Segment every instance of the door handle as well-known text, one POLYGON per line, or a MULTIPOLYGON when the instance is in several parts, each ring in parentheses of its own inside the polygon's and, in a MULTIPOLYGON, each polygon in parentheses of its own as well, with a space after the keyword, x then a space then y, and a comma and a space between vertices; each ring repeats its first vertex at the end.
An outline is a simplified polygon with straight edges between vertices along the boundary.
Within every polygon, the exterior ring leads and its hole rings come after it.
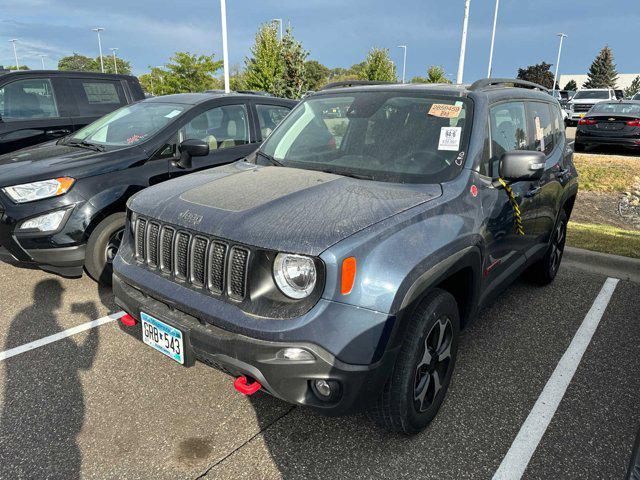
POLYGON ((538 193, 539 193, 542 188, 542 186, 537 186, 535 187, 530 189, 525 195, 525 197, 529 198, 534 196, 538 193))
POLYGON ((69 134, 72 132, 68 129, 54 129, 50 130, 47 130, 44 132, 48 135, 64 135, 69 134))
POLYGON ((560 170, 555 173, 556 177, 563 177, 571 172, 570 171, 569 169, 563 169, 561 170, 560 170))

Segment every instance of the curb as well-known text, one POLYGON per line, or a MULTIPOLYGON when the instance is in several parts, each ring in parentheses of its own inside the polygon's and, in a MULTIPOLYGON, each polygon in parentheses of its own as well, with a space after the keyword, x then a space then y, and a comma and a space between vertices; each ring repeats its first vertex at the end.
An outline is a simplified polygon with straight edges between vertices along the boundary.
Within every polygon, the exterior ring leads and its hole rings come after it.
POLYGON ((592 273, 599 273, 607 276, 640 283, 640 259, 637 259, 621 256, 586 250, 567 246, 564 251, 563 260, 564 265, 592 273))

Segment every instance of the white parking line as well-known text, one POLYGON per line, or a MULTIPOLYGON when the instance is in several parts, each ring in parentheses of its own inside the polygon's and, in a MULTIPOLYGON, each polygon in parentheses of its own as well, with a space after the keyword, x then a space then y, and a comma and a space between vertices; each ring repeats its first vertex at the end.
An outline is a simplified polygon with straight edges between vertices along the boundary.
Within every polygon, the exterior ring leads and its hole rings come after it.
POLYGON ((0 352, 0 362, 12 357, 43 346, 57 341, 76 334, 89 329, 94 328, 118 319, 126 313, 121 311, 68 329, 46 337, 28 343, 11 349, 0 352))
POLYGON ((573 338, 571 343, 563 355, 507 453, 493 477, 493 480, 512 480, 521 478, 537 447, 560 403, 595 332, 619 280, 614 278, 607 278, 602 288, 573 338))

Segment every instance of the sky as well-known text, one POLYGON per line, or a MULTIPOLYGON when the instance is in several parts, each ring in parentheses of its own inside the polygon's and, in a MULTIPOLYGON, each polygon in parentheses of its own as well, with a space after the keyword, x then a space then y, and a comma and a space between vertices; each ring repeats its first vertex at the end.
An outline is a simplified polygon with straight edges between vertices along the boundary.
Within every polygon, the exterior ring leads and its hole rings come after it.
MULTIPOLYGON (((465 0, 227 0, 230 64, 242 65, 261 23, 280 18, 291 25, 295 36, 310 53, 310 57, 330 67, 348 67, 363 60, 371 46, 388 48, 401 73, 403 52, 397 45, 407 44, 407 80, 416 75, 424 75, 429 65, 440 65, 455 80, 458 65, 465 0)), ((0 65, 15 64, 10 39, 16 38, 20 63, 33 68, 42 68, 40 55, 44 54, 46 68, 56 68, 59 58, 76 52, 90 56, 98 56, 97 35, 90 29, 99 26, 105 28, 102 37, 103 52, 108 53, 110 47, 118 47, 118 54, 131 62, 134 74, 144 73, 151 66, 162 66, 176 50, 215 55, 222 59, 219 0, 186 0, 173 2, 142 0, 0 0, 0 65)), ((640 0, 501 0, 494 54, 493 77, 514 77, 518 68, 544 61, 555 64, 558 47, 558 32, 566 33, 559 73, 572 74, 585 73, 599 50, 606 44, 612 48, 619 73, 640 73, 637 32, 640 21, 640 0)), ((465 83, 486 76, 495 0, 471 0, 469 30, 464 75, 465 83)))

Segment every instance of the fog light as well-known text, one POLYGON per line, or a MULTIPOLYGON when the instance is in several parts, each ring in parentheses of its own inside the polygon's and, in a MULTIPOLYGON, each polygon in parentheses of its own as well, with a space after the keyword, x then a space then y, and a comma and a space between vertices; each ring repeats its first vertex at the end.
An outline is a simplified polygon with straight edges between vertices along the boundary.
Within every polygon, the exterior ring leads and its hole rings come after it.
POLYGON ((331 396, 332 392, 332 390, 330 384, 325 380, 321 379, 319 380, 315 380, 314 384, 317 391, 320 395, 327 398, 331 396))
POLYGON ((56 211, 24 221, 20 226, 18 230, 36 230, 42 232, 54 231, 57 230, 65 217, 67 210, 56 211))
POLYGON ((311 361, 315 359, 315 358, 311 353, 304 349, 292 347, 283 349, 278 352, 277 357, 281 359, 293 361, 311 361))

